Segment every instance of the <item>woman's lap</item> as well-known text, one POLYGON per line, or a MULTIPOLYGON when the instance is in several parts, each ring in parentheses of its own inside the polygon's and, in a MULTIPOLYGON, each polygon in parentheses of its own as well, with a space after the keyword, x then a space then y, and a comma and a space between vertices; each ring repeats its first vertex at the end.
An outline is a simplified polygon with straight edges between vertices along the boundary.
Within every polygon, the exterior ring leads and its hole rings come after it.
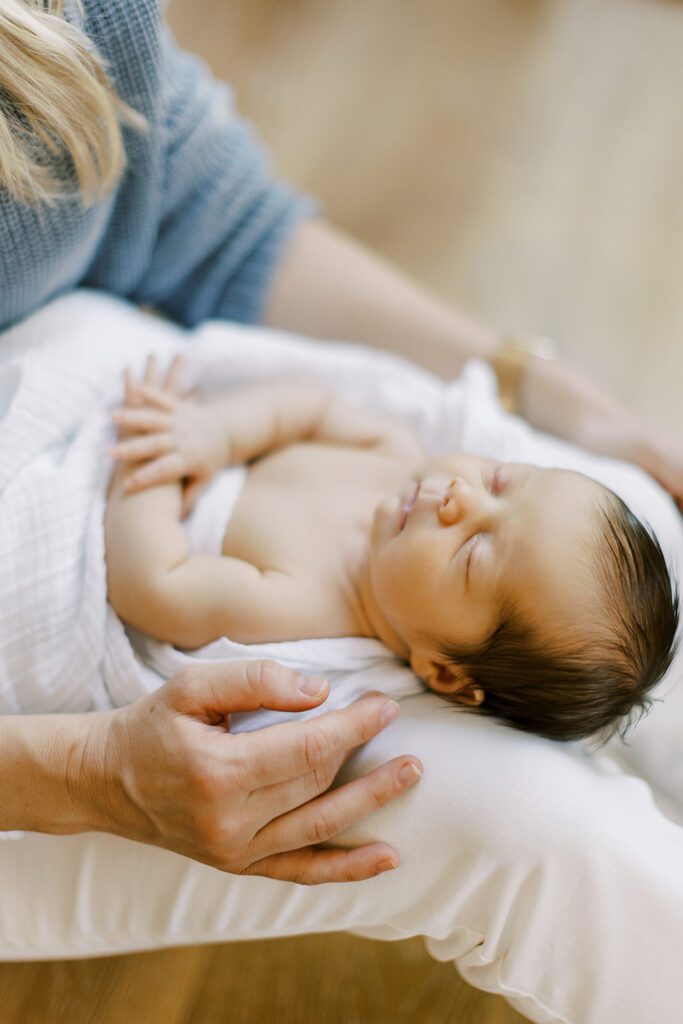
POLYGON ((400 719, 353 756, 342 776, 356 775, 400 752, 412 752, 422 759, 426 773, 416 788, 343 834, 345 845, 380 839, 394 844, 403 858, 399 869, 366 882, 307 887, 260 878, 230 876, 166 851, 99 833, 61 837, 33 833, 0 844, 0 959, 23 960, 82 957, 161 947, 341 930, 387 940, 422 934, 435 958, 453 960, 462 975, 475 986, 506 995, 521 1012, 538 1022, 569 1021, 574 1024, 673 1022, 683 997, 675 959, 683 941, 683 832, 656 808, 644 781, 622 774, 605 759, 588 758, 572 748, 515 733, 492 722, 461 714, 430 694, 404 699, 400 719))

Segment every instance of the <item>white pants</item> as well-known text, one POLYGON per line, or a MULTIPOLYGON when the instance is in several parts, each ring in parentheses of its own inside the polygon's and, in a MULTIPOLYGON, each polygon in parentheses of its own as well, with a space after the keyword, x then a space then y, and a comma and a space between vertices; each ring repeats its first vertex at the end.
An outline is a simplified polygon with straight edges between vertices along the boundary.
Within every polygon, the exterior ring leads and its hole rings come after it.
POLYGON ((30 960, 93 956, 164 947, 342 930, 387 941, 424 934, 429 952, 439 960, 452 960, 462 976, 477 988, 501 994, 532 1021, 577 1024, 679 1024, 683 999, 683 830, 659 811, 644 780, 625 774, 608 758, 587 758, 571 745, 554 744, 504 729, 492 721, 461 714, 429 693, 404 699, 400 719, 353 757, 343 774, 353 776, 401 752, 415 753, 425 763, 424 777, 411 791, 344 834, 346 845, 378 839, 394 844, 403 858, 398 870, 364 882, 308 887, 261 878, 232 876, 171 853, 104 834, 51 836, 34 833, 0 844, 0 960, 30 960))

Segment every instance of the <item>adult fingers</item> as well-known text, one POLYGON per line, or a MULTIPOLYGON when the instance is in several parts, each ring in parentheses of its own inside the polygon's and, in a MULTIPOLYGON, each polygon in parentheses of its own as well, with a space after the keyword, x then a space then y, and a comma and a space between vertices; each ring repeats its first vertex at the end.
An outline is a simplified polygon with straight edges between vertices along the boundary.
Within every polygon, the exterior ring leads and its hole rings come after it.
POLYGON ((251 791, 247 798, 247 803, 252 814, 257 818, 266 821, 283 814, 315 798, 329 789, 348 756, 345 750, 331 757, 319 768, 301 776, 251 791))
POLYGON ((383 697, 374 700, 360 701, 346 708, 330 712, 302 722, 290 722, 270 726, 254 732, 237 734, 232 738, 240 746, 240 761, 249 779, 251 791, 304 775, 319 770, 342 753, 365 743, 379 733, 397 717, 400 711, 398 703, 383 697))
POLYGON ((241 874, 262 876, 309 885, 325 883, 358 881, 370 878, 399 866, 400 859, 396 850, 386 844, 375 843, 351 849, 323 849, 307 848, 265 857, 253 863, 247 868, 242 870, 241 874))
POLYGON ((260 659, 235 662, 202 662, 194 664, 176 674, 162 687, 169 701, 176 711, 210 723, 222 719, 228 714, 264 709, 296 711, 309 709, 320 704, 328 692, 328 683, 319 676, 307 676, 271 660, 260 659))
POLYGON ((422 764, 416 759, 403 758, 397 758, 350 782, 270 821, 256 834, 252 842, 252 851, 269 850, 269 855, 326 842, 386 804, 416 783, 422 774, 422 764))
POLYGON ((683 496, 683 444, 671 433, 665 433, 656 428, 651 428, 638 424, 635 429, 637 441, 631 445, 626 457, 637 464, 657 480, 671 495, 679 507, 683 496))
MULTIPOLYGON (((250 793, 249 798, 250 804, 262 803, 276 808, 280 815, 324 793, 334 781, 340 768, 351 758, 362 744, 360 743, 338 752, 336 756, 332 756, 320 767, 297 777, 280 782, 274 782, 250 793)), ((354 699, 359 700, 367 700, 372 697, 387 697, 379 690, 369 690, 354 699)))
MULTIPOLYGON (((232 736, 234 759, 243 774, 247 792, 304 775, 335 761, 339 755, 366 742, 385 728, 401 712, 398 703, 382 695, 357 701, 346 708, 328 713, 307 721, 278 724, 247 733, 239 733, 232 736)), ((166 698, 175 710, 210 724, 229 721, 230 714, 267 708, 275 710, 306 710, 320 705, 328 693, 328 683, 318 677, 306 677, 273 661, 256 660, 244 662, 197 664, 177 674, 164 687, 166 698)))
MULTIPOLYGON (((279 817, 294 809, 314 800, 329 789, 346 758, 345 754, 338 754, 319 769, 308 773, 300 777, 254 791, 250 794, 247 801, 250 812, 266 821, 279 817)), ((398 777, 399 792, 413 784, 418 778, 410 767, 418 761, 408 755, 401 755, 385 763, 382 767, 389 774, 393 771, 398 777), (407 765, 409 771, 402 773, 402 769, 407 765)))
POLYGON ((170 418, 168 414, 163 412, 146 408, 124 408, 117 408, 112 414, 112 418, 117 425, 126 429, 142 432, 167 432, 170 427, 170 418))

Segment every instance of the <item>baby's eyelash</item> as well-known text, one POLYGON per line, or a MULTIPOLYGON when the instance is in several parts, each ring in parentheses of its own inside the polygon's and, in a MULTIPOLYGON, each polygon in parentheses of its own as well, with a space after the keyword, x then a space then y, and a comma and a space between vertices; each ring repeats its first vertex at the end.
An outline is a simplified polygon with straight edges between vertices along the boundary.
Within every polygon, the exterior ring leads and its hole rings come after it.
POLYGON ((465 560, 465 577, 468 583, 470 578, 470 562, 472 558, 472 554, 478 543, 481 536, 481 534, 476 534, 467 541, 467 557, 465 560))
POLYGON ((509 485, 514 481, 508 467, 505 463, 501 463, 497 467, 491 479, 490 485, 491 493, 496 496, 501 494, 507 490, 509 485))
POLYGON ((472 555, 480 537, 480 534, 475 534, 468 543, 468 553, 465 566, 465 572, 467 584, 469 585, 470 562, 471 562, 472 555))

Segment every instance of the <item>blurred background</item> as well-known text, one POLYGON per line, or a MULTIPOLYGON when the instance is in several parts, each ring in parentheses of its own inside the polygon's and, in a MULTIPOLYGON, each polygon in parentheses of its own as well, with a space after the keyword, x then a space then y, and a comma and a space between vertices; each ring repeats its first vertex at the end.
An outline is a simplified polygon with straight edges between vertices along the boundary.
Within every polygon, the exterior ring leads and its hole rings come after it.
MULTIPOLYGON (((282 175, 320 198, 328 218, 392 259, 442 296, 494 326, 545 333, 557 339, 566 359, 584 367, 641 413, 676 430, 682 429, 683 319, 683 4, 664 0, 172 0, 167 16, 182 44, 202 55, 235 88, 239 110, 256 124, 282 175)), ((130 1024, 255 1024, 267 1020, 287 1024, 518 1024, 523 1020, 500 999, 466 987, 450 964, 437 964, 425 954, 420 939, 388 944, 341 935, 174 950, 72 963, 0 965, 0 1013, 7 1023, 130 1024)))
POLYGON ((278 172, 320 198, 327 217, 402 266, 442 296, 498 328, 536 331, 556 338, 566 358, 586 368, 636 408, 669 426, 683 428, 679 390, 683 369, 683 4, 668 0, 257 0, 172 0, 168 18, 183 44, 204 56, 216 74, 234 85, 239 110, 254 122, 272 150, 278 172))

